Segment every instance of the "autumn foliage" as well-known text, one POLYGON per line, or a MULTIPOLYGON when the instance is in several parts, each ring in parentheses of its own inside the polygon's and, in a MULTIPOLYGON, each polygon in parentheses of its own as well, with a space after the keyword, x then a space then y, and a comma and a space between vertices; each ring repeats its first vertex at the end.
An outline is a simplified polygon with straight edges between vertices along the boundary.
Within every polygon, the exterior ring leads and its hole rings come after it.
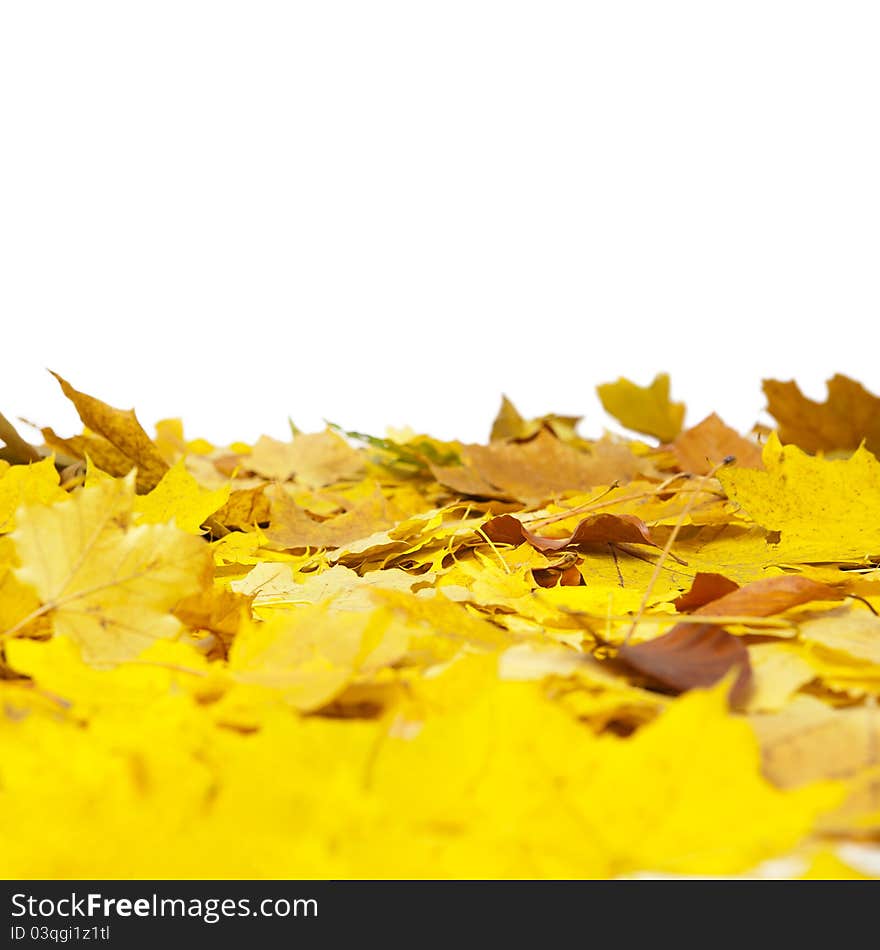
POLYGON ((646 873, 740 875, 787 854, 797 875, 855 876, 832 851, 838 843, 880 836, 880 461, 880 399, 844 376, 831 379, 826 403, 809 401, 793 382, 764 381, 769 412, 779 425, 740 435, 713 414, 690 428, 663 375, 645 388, 623 379, 598 387, 603 407, 638 437, 581 435, 577 418, 555 415, 526 420, 505 397, 486 445, 445 442, 407 430, 367 436, 338 428, 217 447, 185 435, 180 420, 163 420, 149 436, 132 412, 115 409, 57 377, 85 428, 69 436, 44 427, 39 446, 0 416, 0 735, 0 874, 5 877, 117 878, 608 877, 646 873))

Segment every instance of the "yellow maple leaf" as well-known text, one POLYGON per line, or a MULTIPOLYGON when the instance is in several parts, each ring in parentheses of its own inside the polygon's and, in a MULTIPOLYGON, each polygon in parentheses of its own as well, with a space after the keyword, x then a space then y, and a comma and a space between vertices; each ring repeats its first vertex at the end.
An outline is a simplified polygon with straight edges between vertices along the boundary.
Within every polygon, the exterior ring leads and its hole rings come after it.
POLYGON ((880 718, 875 707, 870 705, 835 708, 809 695, 798 695, 779 712, 752 715, 751 720, 761 744, 764 772, 779 788, 796 789, 808 782, 830 778, 840 781, 840 787, 848 794, 837 803, 839 807, 824 816, 820 828, 833 833, 846 833, 855 830, 876 830, 880 821, 880 792, 876 783, 880 765, 877 751, 880 746, 880 718))
POLYGON ((670 381, 668 374, 660 373, 648 387, 642 387, 621 376, 616 382, 597 386, 597 392, 605 410, 627 428, 658 438, 662 442, 671 442, 680 432, 684 421, 685 404, 672 402, 669 397, 670 381))
POLYGON ((864 446, 857 449, 850 458, 834 460, 812 457, 796 446, 781 444, 776 433, 771 433, 763 451, 764 471, 736 468, 719 470, 718 477, 727 494, 757 523, 766 529, 780 532, 780 540, 768 552, 767 562, 861 560, 880 552, 880 463, 864 446))
POLYGON ((649 868, 680 873, 725 874, 743 871, 776 853, 782 853, 796 845, 813 828, 817 820, 841 801, 844 789, 829 781, 786 792, 776 789, 762 776, 760 749, 749 723, 729 713, 727 706, 728 683, 712 690, 691 692, 672 704, 664 715, 638 733, 634 743, 620 743, 605 750, 592 781, 607 791, 609 808, 617 807, 620 818, 612 822, 607 839, 630 870, 649 868), (646 785, 632 781, 634 773, 644 775, 651 791, 645 795, 646 785), (615 788, 618 792, 617 806, 611 804, 615 788), (618 794, 622 787, 631 790, 624 797, 618 794))
POLYGON ((121 479, 100 483, 81 489, 62 504, 25 506, 17 512, 18 525, 12 536, 21 565, 14 570, 19 581, 33 588, 40 600, 39 615, 50 615, 55 633, 75 640, 89 662, 108 665, 137 655, 154 640, 173 638, 182 626, 169 612, 180 599, 202 588, 210 580, 211 560, 208 544, 169 525, 133 525, 134 474, 121 479))
POLYGON ((230 652, 228 669, 232 680, 241 687, 227 697, 226 706, 240 709, 255 694, 261 702, 275 697, 302 711, 320 708, 339 693, 359 669, 375 669, 394 661, 405 651, 408 638, 405 628, 388 610, 375 609, 370 612, 329 611, 326 604, 289 611, 275 611, 267 622, 248 620, 243 623, 230 652))
MULTIPOLYGON (((422 847, 429 828, 444 828, 447 874, 459 875, 608 877, 644 870, 725 875, 742 871, 797 844, 811 829, 819 816, 839 802, 842 792, 834 783, 821 783, 796 791, 780 792, 761 776, 758 744, 748 723, 728 713, 726 687, 694 692, 673 703, 656 722, 641 729, 634 738, 596 737, 543 697, 533 684, 493 682, 463 699, 455 675, 449 683, 455 698, 443 707, 445 714, 429 718, 414 737, 388 740, 379 751, 373 786, 386 807, 407 815, 416 830, 410 848, 422 847), (492 852, 492 859, 474 860, 476 841, 492 852)), ((442 701, 443 677, 432 686, 442 701)))
POLYGON ((263 562, 258 564, 243 578, 229 584, 236 593, 254 595, 254 607, 282 607, 327 602, 332 609, 347 610, 371 610, 376 606, 370 592, 375 588, 388 590, 407 591, 431 585, 433 577, 429 575, 411 575, 399 569, 390 569, 369 572, 363 576, 342 565, 336 565, 327 570, 296 577, 290 564, 263 562))
POLYGON ((125 716, 174 690, 197 690, 208 670, 208 661, 189 643, 157 640, 136 658, 108 669, 97 669, 85 662, 75 643, 66 637, 55 637, 47 641, 11 639, 5 647, 8 662, 13 669, 32 678, 36 684, 69 704, 75 715, 89 717, 100 715, 125 716))
POLYGON ((798 636, 809 645, 820 647, 827 657, 842 664, 863 665, 867 672, 872 672, 875 678, 880 678, 880 617, 867 611, 854 609, 846 613, 814 618, 799 624, 798 636))
POLYGON ((45 618, 38 618, 37 613, 40 607, 40 601, 32 587, 23 583, 16 577, 15 568, 20 565, 12 540, 7 536, 0 536, 0 632, 22 624, 21 633, 33 634, 35 628, 26 621, 31 616, 42 632, 45 627, 45 618))
POLYGON ((231 484, 212 491, 203 488, 187 470, 184 462, 181 458, 162 477, 158 484, 148 493, 137 498, 134 505, 138 523, 145 524, 175 523, 178 528, 191 534, 202 534, 201 526, 209 516, 225 505, 229 498, 231 484))
POLYGON ((54 457, 48 457, 34 464, 11 466, 0 472, 0 534, 12 531, 15 526, 15 511, 21 504, 47 504, 66 499, 68 494, 59 487, 59 477, 55 464, 54 457))
POLYGON ((748 648, 752 677, 752 684, 746 708, 750 712, 775 712, 782 708, 800 688, 814 679, 816 674, 812 666, 802 655, 797 646, 787 643, 762 643, 748 648))

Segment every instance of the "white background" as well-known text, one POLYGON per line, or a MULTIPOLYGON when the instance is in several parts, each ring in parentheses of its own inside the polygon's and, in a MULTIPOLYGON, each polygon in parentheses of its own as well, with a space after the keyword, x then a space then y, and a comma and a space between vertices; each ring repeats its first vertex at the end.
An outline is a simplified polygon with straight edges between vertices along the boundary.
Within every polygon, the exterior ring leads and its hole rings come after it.
POLYGON ((528 413, 586 412, 585 432, 606 425, 593 386, 624 374, 643 382, 665 368, 693 423, 714 407, 737 426, 748 427, 762 410, 761 376, 798 377, 812 395, 837 370, 880 390, 877 353, 880 243, 880 6, 870 2, 502 2, 156 2, 28 2, 0 6, 0 409, 72 432, 76 420, 44 367, 54 367, 79 387, 122 407, 135 405, 144 423, 182 413, 190 433, 220 440, 286 433, 288 414, 304 428, 318 428, 323 417, 370 432, 405 423, 446 437, 483 438, 504 390, 528 413))

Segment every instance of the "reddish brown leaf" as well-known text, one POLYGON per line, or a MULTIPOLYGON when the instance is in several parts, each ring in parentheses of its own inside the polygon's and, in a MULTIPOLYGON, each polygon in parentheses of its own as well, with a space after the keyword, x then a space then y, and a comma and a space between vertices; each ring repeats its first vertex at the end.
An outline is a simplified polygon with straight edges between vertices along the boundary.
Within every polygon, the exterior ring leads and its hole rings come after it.
POLYGON ((844 593, 829 585, 814 581, 802 575, 782 575, 753 582, 700 607, 693 613, 709 616, 742 616, 765 617, 780 613, 793 607, 816 600, 838 600, 843 598, 844 593))
POLYGON ((665 635, 650 641, 634 645, 625 644, 618 652, 617 659, 633 669, 672 689, 683 691, 693 688, 713 686, 731 670, 738 667, 739 671, 731 695, 731 700, 735 705, 746 697, 751 681, 751 670, 747 648, 739 638, 714 625, 680 623, 665 635))
POLYGON ((695 576, 690 589, 672 602, 680 613, 688 613, 739 589, 738 584, 721 574, 699 572, 695 576))
POLYGON ((582 520, 569 537, 557 538, 545 537, 531 532, 516 518, 511 515, 502 515, 491 519, 483 525, 483 531, 490 540, 515 545, 527 541, 540 552, 557 551, 569 546, 615 543, 634 543, 659 547, 653 539, 646 524, 635 516, 604 514, 590 515, 582 520))
POLYGON ((504 514, 493 518, 486 522, 482 528, 483 533, 493 542, 504 543, 517 546, 527 540, 525 527, 520 520, 509 514, 504 514))
MULTIPOLYGON (((660 547, 651 537, 649 527, 640 519, 631 515, 618 515, 603 513, 588 517, 579 523, 566 545, 605 543, 634 543, 660 547)), ((545 546, 554 539, 541 539, 545 546)))

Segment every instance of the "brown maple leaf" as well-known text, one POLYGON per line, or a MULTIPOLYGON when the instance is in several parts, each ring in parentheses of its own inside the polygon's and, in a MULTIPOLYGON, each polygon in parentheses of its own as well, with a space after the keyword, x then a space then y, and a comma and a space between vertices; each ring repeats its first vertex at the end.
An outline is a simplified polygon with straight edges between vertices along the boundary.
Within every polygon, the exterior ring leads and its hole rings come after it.
POLYGON ((869 391, 859 383, 839 373, 826 382, 828 396, 823 404, 805 397, 795 381, 763 380, 763 389, 768 401, 768 412, 778 421, 780 438, 783 443, 793 443, 810 452, 837 450, 854 450, 864 441, 868 449, 875 454, 880 453, 880 398, 869 391))
POLYGON ((590 452, 580 451, 562 442, 543 428, 533 439, 523 442, 496 442, 487 446, 467 445, 462 448, 462 466, 430 465, 432 474, 442 484, 462 494, 480 497, 517 500, 527 503, 540 503, 567 491, 580 491, 599 485, 628 482, 642 469, 642 462, 625 446, 608 441, 600 441, 593 444, 590 452))
POLYGON ((724 423, 717 414, 713 413, 696 425, 679 434, 672 443, 671 448, 682 470, 688 472, 701 475, 706 474, 726 458, 733 457, 737 465, 744 468, 762 468, 761 450, 757 444, 748 440, 724 423))

